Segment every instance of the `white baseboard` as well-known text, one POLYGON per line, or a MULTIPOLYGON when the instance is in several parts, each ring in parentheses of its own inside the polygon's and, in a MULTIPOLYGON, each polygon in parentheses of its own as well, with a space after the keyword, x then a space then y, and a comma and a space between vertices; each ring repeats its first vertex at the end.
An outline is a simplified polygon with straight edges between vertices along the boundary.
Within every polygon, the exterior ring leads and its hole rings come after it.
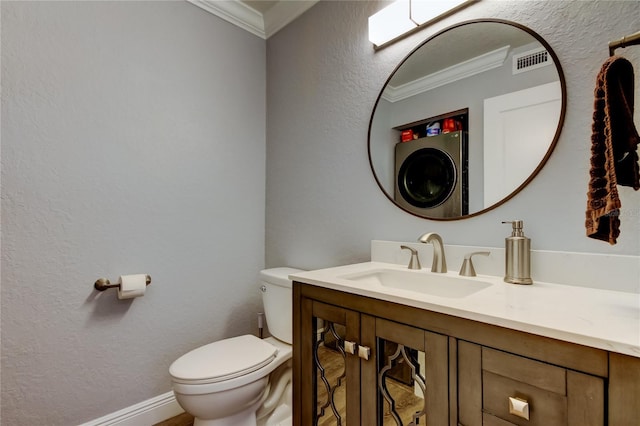
POLYGON ((80 425, 81 426, 150 426, 178 415, 184 412, 184 411, 177 402, 172 391, 166 393, 102 417, 80 425))

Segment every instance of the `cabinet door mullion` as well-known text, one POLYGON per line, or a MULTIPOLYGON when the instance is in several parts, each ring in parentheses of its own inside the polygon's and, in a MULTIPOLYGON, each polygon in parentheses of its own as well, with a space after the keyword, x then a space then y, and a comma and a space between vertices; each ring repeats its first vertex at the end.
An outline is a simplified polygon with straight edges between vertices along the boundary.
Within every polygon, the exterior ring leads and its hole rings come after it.
POLYGON ((371 349, 371 355, 369 360, 361 360, 361 390, 360 394, 361 400, 361 425, 378 425, 377 419, 379 414, 377 384, 377 374, 378 354, 376 348, 376 321, 375 317, 363 314, 360 319, 361 321, 361 343, 371 349))
MULTIPOLYGON (((360 398, 361 390, 360 358, 355 354, 346 355, 346 399, 347 411, 346 413, 347 421, 346 425, 352 425, 367 424, 361 422, 360 418, 361 414, 360 398)), ((356 342, 360 342, 360 313, 349 310, 345 312, 346 316, 346 339, 356 342)))
POLYGON ((449 340, 447 336, 427 331, 425 331, 425 345, 427 397, 427 425, 445 425, 449 424, 449 354, 449 340))

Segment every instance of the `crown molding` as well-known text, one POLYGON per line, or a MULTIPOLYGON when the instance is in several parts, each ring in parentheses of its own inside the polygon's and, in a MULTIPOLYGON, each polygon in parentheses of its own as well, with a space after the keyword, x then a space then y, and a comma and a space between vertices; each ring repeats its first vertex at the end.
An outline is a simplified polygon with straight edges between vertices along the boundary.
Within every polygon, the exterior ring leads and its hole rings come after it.
POLYGON ((501 66, 503 65, 511 46, 505 46, 503 47, 471 59, 436 72, 399 86, 387 86, 384 91, 382 98, 390 102, 396 102, 427 91, 501 66))
POLYGON ((264 23, 266 38, 270 37, 276 33, 316 4, 320 0, 305 0, 291 1, 281 0, 264 14, 264 23))
POLYGON ((187 0, 191 3, 247 31, 266 40, 264 29, 264 21, 262 14, 239 1, 226 1, 204 0, 187 0))
POLYGON ((267 39, 299 16, 318 2, 318 0, 288 1, 280 1, 267 11, 264 15, 239 0, 228 1, 212 0, 187 0, 192 4, 229 22, 263 39, 267 39))

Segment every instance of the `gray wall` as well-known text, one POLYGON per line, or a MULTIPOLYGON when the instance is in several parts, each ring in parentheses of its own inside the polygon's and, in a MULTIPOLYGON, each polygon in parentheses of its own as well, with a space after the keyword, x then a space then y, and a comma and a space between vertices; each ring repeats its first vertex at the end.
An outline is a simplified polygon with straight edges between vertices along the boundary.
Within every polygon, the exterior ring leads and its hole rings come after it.
POLYGON ((185 2, 2 2, 2 425, 72 425, 91 420, 171 390, 167 367, 184 352, 211 341, 256 330, 255 313, 261 310, 257 273, 264 266, 265 170, 265 41, 185 2), (143 298, 119 302, 114 289, 98 295, 92 287, 98 277, 116 278, 128 273, 149 273, 154 280, 143 298))
MULTIPOLYGON (((371 239, 413 241, 424 232, 437 231, 448 244, 493 246, 501 247, 510 231, 501 220, 523 219, 534 249, 640 255, 640 194, 629 188, 621 189, 622 209, 621 235, 616 246, 586 238, 584 224, 590 152, 591 123, 595 77, 608 54, 608 42, 638 30, 637 2, 546 1, 532 2, 483 0, 450 17, 399 42, 376 52, 367 40, 367 18, 384 4, 358 1, 322 2, 267 41, 268 106, 267 133, 267 265, 289 265, 302 268, 318 268, 368 260, 371 239), (567 79, 568 108, 562 135, 547 165, 528 187, 506 204, 481 216, 464 220, 444 222, 421 219, 399 210, 382 193, 372 177, 367 156, 367 130, 372 108, 382 86, 398 62, 424 39, 457 22, 476 18, 501 18, 524 24, 545 38, 557 54, 567 79)), ((619 50, 640 70, 640 47, 619 50)))

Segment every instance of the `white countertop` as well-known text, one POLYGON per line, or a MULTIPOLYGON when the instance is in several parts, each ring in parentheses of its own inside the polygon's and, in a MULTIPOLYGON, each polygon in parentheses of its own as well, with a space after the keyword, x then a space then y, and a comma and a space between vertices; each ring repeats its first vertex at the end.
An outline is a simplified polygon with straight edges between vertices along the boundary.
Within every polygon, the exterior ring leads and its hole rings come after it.
MULTIPOLYGON (((640 358, 640 294, 538 282, 531 285, 517 285, 505 283, 501 277, 481 275, 467 279, 491 282, 490 286, 463 298, 440 297, 359 282, 340 277, 350 274, 384 269, 407 270, 406 266, 381 262, 366 262, 356 264, 293 274, 290 279, 322 287, 393 302, 440 313, 446 314, 596 348, 628 355, 640 358)), ((447 275, 458 276, 457 272, 448 272, 447 275)))

